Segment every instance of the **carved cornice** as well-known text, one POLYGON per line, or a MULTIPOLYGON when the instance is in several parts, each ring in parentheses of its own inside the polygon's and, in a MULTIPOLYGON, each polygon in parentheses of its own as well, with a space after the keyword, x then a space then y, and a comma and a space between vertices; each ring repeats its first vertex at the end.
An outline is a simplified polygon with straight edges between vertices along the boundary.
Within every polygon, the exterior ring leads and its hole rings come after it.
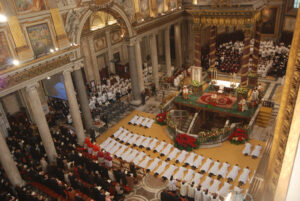
POLYGON ((169 22, 180 18, 181 16, 182 18, 183 13, 181 10, 180 12, 174 13, 172 14, 159 17, 149 22, 135 26, 135 31, 136 29, 137 34, 141 34, 163 25, 169 23, 169 22))
POLYGON ((230 26, 240 26, 238 25, 247 26, 251 26, 256 24, 256 22, 260 20, 261 16, 261 12, 259 11, 236 10, 188 10, 188 11, 194 18, 194 24, 199 24, 213 26, 223 26, 221 25, 230 26))
POLYGON ((10 88, 21 83, 32 79, 37 76, 41 75, 53 70, 54 69, 70 63, 70 57, 67 55, 64 56, 59 58, 41 65, 36 66, 27 70, 22 71, 13 75, 9 76, 6 77, 1 80, 0 92, 3 90, 10 88))
POLYGON ((113 3, 113 0, 91 0, 93 1, 89 2, 89 7, 92 11, 96 12, 95 11, 103 10, 101 9, 106 9, 112 7, 113 3))

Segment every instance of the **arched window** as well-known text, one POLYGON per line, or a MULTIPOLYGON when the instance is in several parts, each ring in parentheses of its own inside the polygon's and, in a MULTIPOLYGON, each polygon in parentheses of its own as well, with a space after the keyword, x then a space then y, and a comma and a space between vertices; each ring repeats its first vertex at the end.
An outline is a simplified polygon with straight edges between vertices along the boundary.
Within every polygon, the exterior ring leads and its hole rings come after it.
POLYGON ((294 8, 299 8, 299 6, 300 0, 294 0, 294 8))

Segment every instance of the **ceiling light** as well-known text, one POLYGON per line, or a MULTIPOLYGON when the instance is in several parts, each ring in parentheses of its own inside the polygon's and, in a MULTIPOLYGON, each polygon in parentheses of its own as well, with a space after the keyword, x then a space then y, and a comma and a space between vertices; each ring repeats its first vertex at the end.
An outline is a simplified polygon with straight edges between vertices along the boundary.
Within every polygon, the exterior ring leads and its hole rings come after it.
POLYGON ((52 53, 55 51, 51 48, 50 51, 52 53))
POLYGON ((55 50, 56 51, 58 51, 60 49, 56 47, 55 50))
POLYGON ((7 21, 7 17, 5 15, 1 14, 0 15, 0 23, 8 22, 7 21))
POLYGON ((21 63, 17 60, 13 60, 13 62, 12 63, 16 66, 20 64, 21 63))
POLYGON ((49 76, 47 76, 47 80, 50 80, 52 78, 49 76))

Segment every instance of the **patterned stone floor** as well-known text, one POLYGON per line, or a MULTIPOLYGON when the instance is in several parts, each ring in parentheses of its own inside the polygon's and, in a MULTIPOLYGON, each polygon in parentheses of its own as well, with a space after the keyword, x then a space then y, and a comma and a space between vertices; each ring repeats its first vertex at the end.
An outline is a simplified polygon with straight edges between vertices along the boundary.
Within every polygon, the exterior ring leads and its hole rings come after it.
POLYGON ((148 174, 147 173, 140 182, 134 187, 133 192, 126 196, 125 201, 159 201, 160 199, 160 194, 164 188, 165 189, 167 187, 167 183, 160 179, 148 174))

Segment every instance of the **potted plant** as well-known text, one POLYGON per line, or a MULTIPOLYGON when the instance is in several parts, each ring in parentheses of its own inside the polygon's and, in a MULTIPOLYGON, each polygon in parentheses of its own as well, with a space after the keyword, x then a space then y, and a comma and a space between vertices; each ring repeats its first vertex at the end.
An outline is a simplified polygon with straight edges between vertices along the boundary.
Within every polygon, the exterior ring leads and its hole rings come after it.
POLYGON ((191 83, 192 89, 193 94, 196 95, 200 95, 202 90, 202 86, 200 82, 195 80, 194 79, 191 83))
POLYGON ((156 115, 156 123, 160 125, 165 125, 166 123, 166 118, 167 112, 163 112, 156 115))
POLYGON ((200 141, 196 138, 188 135, 186 134, 178 134, 175 139, 174 141, 175 147, 181 150, 192 151, 194 149, 198 149, 200 145, 200 141))
POLYGON ((234 144, 238 145, 241 144, 245 144, 245 143, 248 139, 247 131, 241 128, 237 128, 234 132, 232 132, 229 138, 229 141, 234 144))
POLYGON ((240 87, 236 88, 236 92, 237 94, 238 100, 241 100, 243 98, 247 99, 249 89, 244 87, 238 86, 240 87))

